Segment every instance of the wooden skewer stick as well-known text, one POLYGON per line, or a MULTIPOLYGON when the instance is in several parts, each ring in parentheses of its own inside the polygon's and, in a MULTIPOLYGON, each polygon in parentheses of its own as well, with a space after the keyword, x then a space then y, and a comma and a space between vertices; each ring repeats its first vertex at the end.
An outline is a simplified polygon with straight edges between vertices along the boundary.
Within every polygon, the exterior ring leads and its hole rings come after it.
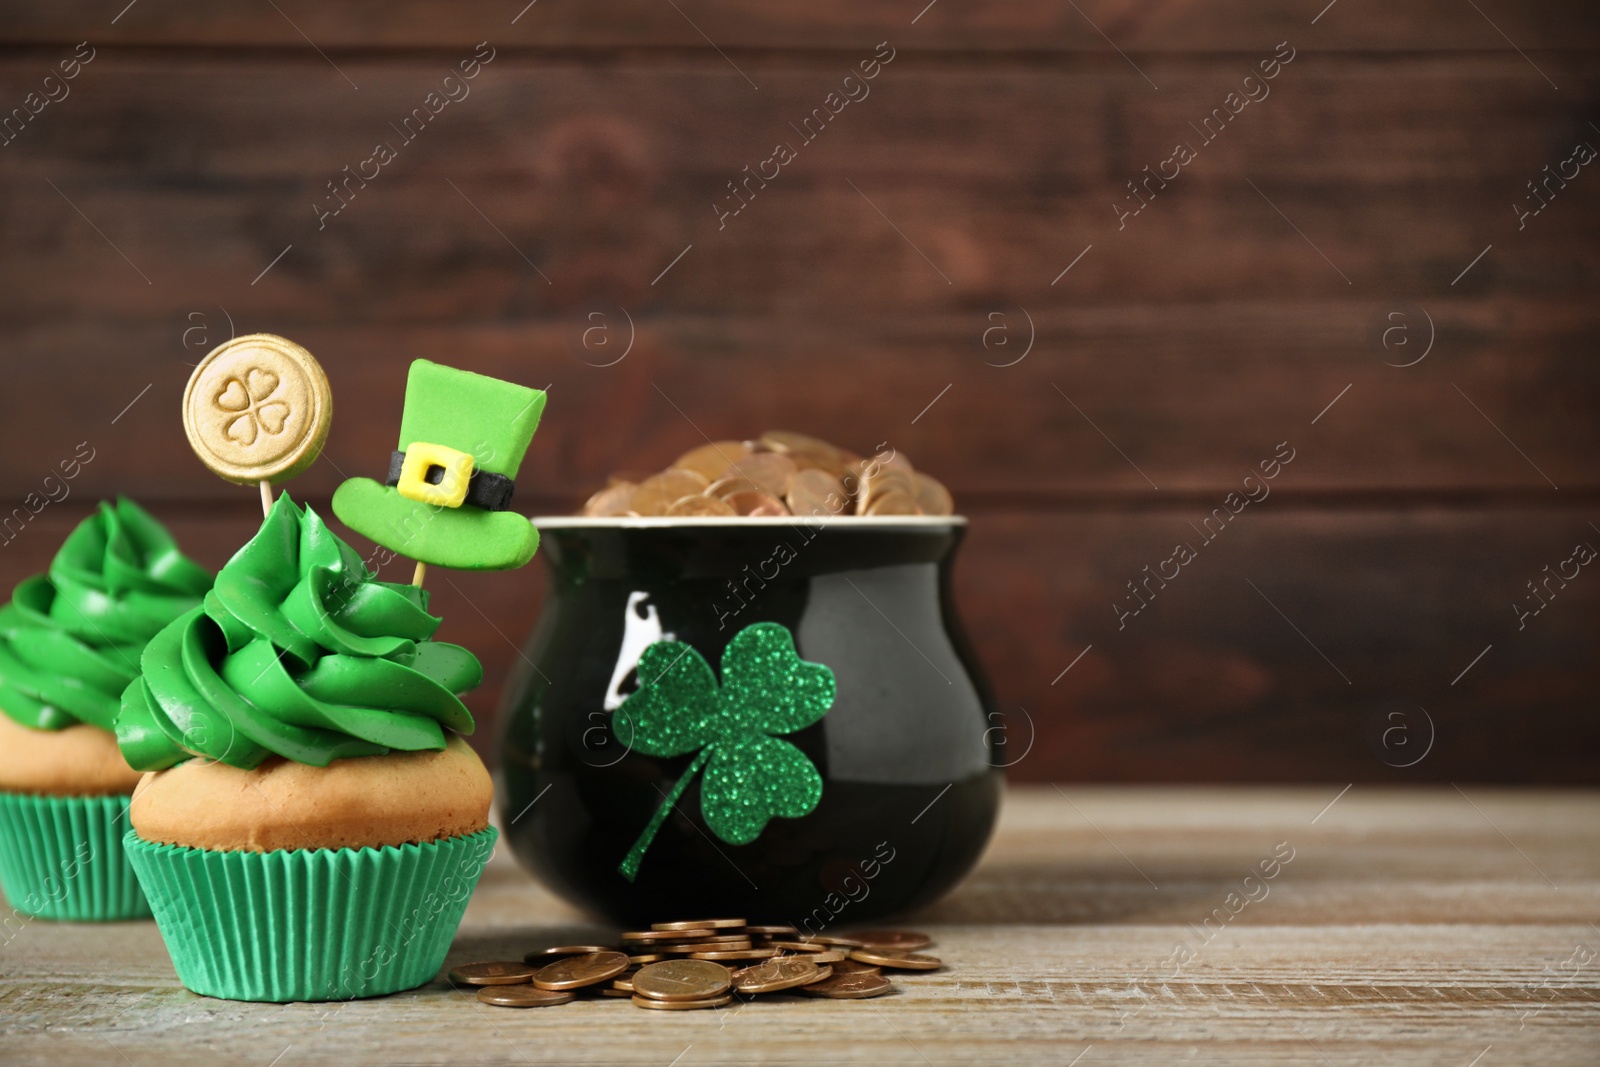
POLYGON ((415 566, 412 584, 416 587, 421 588, 424 582, 426 573, 426 562, 418 561, 415 566))
POLYGON ((273 501, 273 496, 271 486, 268 480, 262 479, 259 484, 263 513, 264 517, 269 516, 273 501))

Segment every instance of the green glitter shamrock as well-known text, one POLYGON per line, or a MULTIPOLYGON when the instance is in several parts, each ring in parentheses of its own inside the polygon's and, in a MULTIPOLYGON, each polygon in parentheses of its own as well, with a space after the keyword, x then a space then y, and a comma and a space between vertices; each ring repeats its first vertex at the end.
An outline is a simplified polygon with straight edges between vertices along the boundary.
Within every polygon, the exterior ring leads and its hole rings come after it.
POLYGON ((799 818, 811 812, 820 800, 823 783, 816 767, 797 747, 773 735, 792 733, 818 721, 833 704, 836 685, 828 666, 799 659, 789 630, 777 623, 756 623, 735 634, 723 652, 721 688, 707 662, 692 646, 676 641, 659 641, 645 649, 637 664, 642 687, 628 697, 614 715, 612 730, 635 750, 655 757, 675 757, 699 750, 617 869, 632 882, 647 848, 694 775, 705 768, 700 807, 707 825, 720 839, 737 846, 756 840, 771 817, 799 818))

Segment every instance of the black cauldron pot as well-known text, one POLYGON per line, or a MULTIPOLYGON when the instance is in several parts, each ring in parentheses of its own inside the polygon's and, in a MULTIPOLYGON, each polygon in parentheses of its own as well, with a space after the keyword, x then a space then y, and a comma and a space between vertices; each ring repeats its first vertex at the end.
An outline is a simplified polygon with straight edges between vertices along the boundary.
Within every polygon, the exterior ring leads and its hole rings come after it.
MULTIPOLYGON (((552 587, 502 707, 500 817, 517 858, 558 895, 581 908, 625 924, 734 915, 756 923, 787 923, 812 932, 907 911, 941 896, 974 866, 992 831, 1002 791, 1003 737, 990 693, 956 618, 950 591, 951 562, 967 526, 962 518, 537 518, 552 587), (801 661, 826 665, 833 677, 832 705, 770 731, 802 756, 764 763, 750 752, 773 754, 774 745, 723 746, 724 763, 690 738, 663 755, 661 717, 679 707, 674 692, 658 691, 650 731, 631 717, 646 704, 641 688, 674 677, 698 657, 713 688, 721 682, 730 641, 751 627, 783 646, 785 631, 801 661), (804 814, 771 816, 754 836, 726 831, 747 807, 804 814), (672 656, 653 660, 644 650, 664 640, 672 656), (813 792, 796 801, 793 787, 804 778, 813 792), (641 654, 655 677, 640 679, 641 654), (632 879, 622 870, 636 853, 632 879)), ((781 670, 757 694, 816 693, 816 685, 783 688, 781 670)), ((780 654, 745 663, 794 663, 780 654)), ((765 711, 746 702, 742 712, 760 719, 765 711)))

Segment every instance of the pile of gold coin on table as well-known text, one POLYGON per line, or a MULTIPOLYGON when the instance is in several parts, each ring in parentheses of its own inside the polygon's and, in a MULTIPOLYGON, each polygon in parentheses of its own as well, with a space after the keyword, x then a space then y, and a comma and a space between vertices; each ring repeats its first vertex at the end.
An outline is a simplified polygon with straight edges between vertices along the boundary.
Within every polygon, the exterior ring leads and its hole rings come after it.
POLYGON ((712 441, 681 455, 667 470, 641 478, 613 475, 608 486, 589 498, 580 514, 591 517, 632 516, 692 517, 877 515, 882 516, 953 515, 952 494, 936 479, 915 470, 906 455, 887 448, 867 458, 807 435, 786 431, 770 431, 751 441, 712 441))
POLYGON ((884 970, 927 971, 943 966, 938 958, 916 951, 932 944, 927 935, 902 931, 861 931, 843 935, 799 935, 793 926, 748 926, 743 918, 657 923, 650 930, 621 933, 619 946, 576 945, 552 947, 528 953, 522 962, 496 961, 461 965, 448 972, 453 985, 479 987, 477 999, 489 1005, 522 1008, 562 1005, 587 994, 630 1000, 638 1008, 669 1011, 717 1008, 762 994, 791 991, 829 999, 863 999, 880 995, 894 988, 884 970))

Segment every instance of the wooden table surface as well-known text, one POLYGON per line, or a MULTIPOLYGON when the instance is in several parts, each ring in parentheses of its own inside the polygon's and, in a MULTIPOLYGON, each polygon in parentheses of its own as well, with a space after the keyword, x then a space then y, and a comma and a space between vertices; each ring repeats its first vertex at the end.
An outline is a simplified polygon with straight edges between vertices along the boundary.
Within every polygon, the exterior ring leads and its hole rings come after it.
MULTIPOLYGON (((933 934, 946 969, 899 980, 895 994, 861 1003, 778 997, 718 1012, 654 1013, 617 999, 526 1011, 489 1008, 441 983, 389 998, 336 1004, 254 1005, 198 998, 179 987, 153 924, 82 926, 30 922, 0 948, 0 1063, 239 1063, 283 1067, 307 1063, 644 1064, 662 1067, 717 1063, 1029 1064, 1196 1063, 1487 1067, 1600 1063, 1600 793, 1444 787, 1410 791, 1335 786, 1286 788, 1018 788, 1009 795, 1001 826, 980 869, 944 901, 900 924, 933 934)), ((580 940, 609 934, 547 895, 502 854, 491 863, 454 945, 449 963, 514 956, 549 937, 580 940)))

